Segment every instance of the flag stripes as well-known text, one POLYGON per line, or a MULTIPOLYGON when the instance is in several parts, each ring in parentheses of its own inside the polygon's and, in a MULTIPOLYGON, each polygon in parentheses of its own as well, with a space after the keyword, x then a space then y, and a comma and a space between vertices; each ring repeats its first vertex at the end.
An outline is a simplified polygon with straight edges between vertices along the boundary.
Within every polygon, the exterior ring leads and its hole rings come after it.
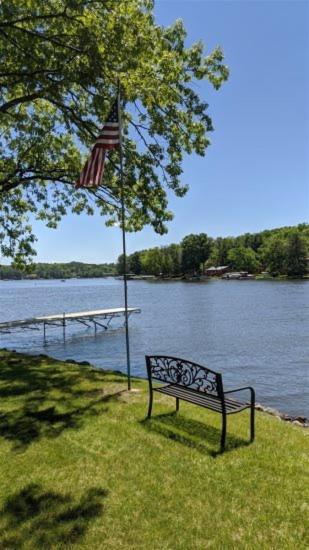
POLYGON ((96 141, 89 157, 76 183, 76 187, 92 187, 100 185, 103 177, 105 160, 108 151, 118 147, 120 144, 120 130, 118 116, 118 100, 116 100, 110 112, 106 122, 101 131, 101 132, 96 141))

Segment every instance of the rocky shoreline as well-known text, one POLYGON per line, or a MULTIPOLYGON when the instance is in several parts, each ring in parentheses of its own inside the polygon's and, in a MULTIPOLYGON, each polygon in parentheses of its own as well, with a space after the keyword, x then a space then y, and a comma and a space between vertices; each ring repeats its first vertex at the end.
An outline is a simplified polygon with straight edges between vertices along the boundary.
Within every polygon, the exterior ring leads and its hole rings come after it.
POLYGON ((256 403, 255 408, 256 410, 264 412, 273 416, 274 416, 280 420, 292 423, 292 424, 307 428, 309 427, 309 423, 308 419, 304 416, 299 415, 297 416, 290 415, 286 413, 282 413, 279 411, 270 407, 266 407, 259 403, 256 403))

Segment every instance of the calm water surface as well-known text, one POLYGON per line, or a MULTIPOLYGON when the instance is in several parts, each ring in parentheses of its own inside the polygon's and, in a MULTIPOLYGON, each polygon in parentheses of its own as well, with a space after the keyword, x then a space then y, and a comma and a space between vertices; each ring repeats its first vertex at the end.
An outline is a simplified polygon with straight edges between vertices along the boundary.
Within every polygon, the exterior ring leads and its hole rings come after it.
MULTIPOLYGON (((170 354, 194 360, 222 372, 225 386, 233 387, 250 384, 255 387, 258 401, 286 412, 309 416, 308 370, 309 282, 301 281, 285 282, 263 281, 217 281, 198 283, 129 281, 129 305, 142 308, 142 314, 130 317, 130 335, 132 370, 134 374, 145 377, 144 354, 170 354)), ((20 319, 39 315, 123 306, 123 281, 108 279, 53 281, 0 281, 0 321, 20 319)), ((124 328, 114 321, 114 329, 94 335, 93 329, 75 327, 68 330, 67 341, 63 342, 61 329, 48 327, 48 340, 44 347, 42 332, 30 331, 0 336, 0 346, 33 353, 46 353, 57 358, 65 359, 86 360, 100 367, 121 370, 125 370, 125 351, 124 328)))

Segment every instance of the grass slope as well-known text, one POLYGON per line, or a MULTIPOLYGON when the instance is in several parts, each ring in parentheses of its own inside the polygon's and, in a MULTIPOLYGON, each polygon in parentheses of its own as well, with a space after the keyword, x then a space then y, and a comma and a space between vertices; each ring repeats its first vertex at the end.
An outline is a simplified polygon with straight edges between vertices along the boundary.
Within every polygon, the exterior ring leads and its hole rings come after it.
POLYGON ((159 394, 155 395, 154 418, 145 422, 147 403, 147 384, 140 380, 134 381, 135 392, 127 393, 125 378, 120 374, 100 371, 90 367, 60 362, 46 357, 32 357, 0 350, 0 549, 87 548, 163 549, 248 548, 276 549, 309 547, 305 530, 308 513, 306 430, 280 421, 262 413, 257 413, 256 442, 248 446, 249 411, 228 418, 228 450, 223 455, 217 454, 220 435, 220 416, 181 401, 179 415, 174 414, 174 400, 159 394))

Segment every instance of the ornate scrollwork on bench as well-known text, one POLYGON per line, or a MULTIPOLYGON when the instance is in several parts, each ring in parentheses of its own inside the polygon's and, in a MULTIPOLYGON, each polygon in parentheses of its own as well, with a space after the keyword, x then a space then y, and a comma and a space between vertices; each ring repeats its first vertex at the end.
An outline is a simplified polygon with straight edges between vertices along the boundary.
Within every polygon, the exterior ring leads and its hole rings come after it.
POLYGON ((219 381, 218 379, 220 375, 206 368, 192 362, 171 357, 157 356, 151 356, 149 366, 152 378, 165 382, 184 386, 196 391, 209 393, 215 396, 219 396, 219 381))

